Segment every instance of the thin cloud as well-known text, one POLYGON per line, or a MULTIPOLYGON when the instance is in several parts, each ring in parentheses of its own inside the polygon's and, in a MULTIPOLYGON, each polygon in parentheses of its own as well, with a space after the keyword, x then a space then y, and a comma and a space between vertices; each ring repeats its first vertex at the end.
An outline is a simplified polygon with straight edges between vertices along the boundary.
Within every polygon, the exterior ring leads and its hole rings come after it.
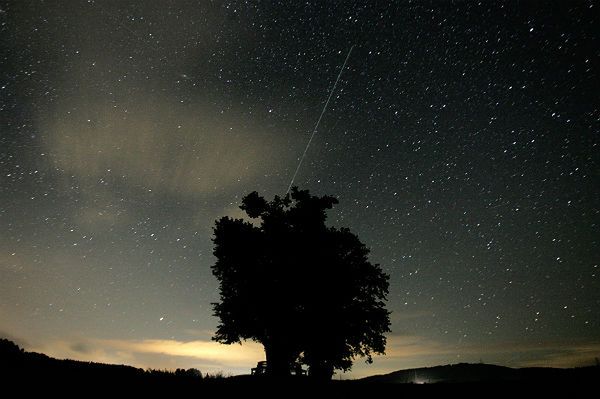
POLYGON ((211 341, 206 341, 198 340, 186 342, 174 340, 140 340, 136 341, 122 340, 98 340, 96 344, 121 351, 136 353, 150 353, 199 359, 205 361, 216 362, 225 365, 235 366, 245 363, 251 364, 265 355, 261 345, 253 343, 246 343, 242 345, 224 345, 211 341))
POLYGON ((142 368, 184 368, 195 367, 200 368, 204 371, 223 371, 231 373, 246 373, 258 361, 264 359, 264 351, 261 345, 251 342, 247 342, 242 345, 224 345, 208 340, 198 340, 186 341, 153 339, 141 340, 79 338, 70 340, 57 340, 46 342, 41 346, 26 348, 32 351, 41 352, 56 358, 129 365, 142 368))
MULTIPOLYGON (((38 122, 40 129, 47 132, 45 144, 51 166, 60 169, 67 178, 66 184, 72 185, 71 176, 75 177, 77 182, 85 187, 112 187, 119 192, 123 190, 139 190, 149 193, 195 197, 214 193, 217 187, 221 190, 226 190, 264 175, 276 167, 283 168, 285 160, 290 155, 286 145, 278 135, 266 132, 258 126, 249 126, 249 122, 237 117, 224 118, 208 108, 199 104, 192 108, 176 111, 176 105, 168 100, 153 104, 146 99, 139 98, 136 107, 123 116, 114 110, 111 104, 90 100, 80 102, 78 115, 70 115, 61 118, 41 117, 38 122)), ((72 105, 63 103, 59 108, 70 109, 72 105)))

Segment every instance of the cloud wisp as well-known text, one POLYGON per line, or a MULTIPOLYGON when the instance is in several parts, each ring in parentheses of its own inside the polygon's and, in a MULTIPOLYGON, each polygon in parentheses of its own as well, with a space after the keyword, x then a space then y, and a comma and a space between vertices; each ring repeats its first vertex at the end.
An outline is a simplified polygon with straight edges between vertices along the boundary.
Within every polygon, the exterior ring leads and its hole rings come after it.
POLYGON ((206 372, 224 371, 228 373, 246 373, 258 361, 264 359, 264 352, 261 345, 251 342, 247 342, 242 345, 224 345, 207 340, 180 341, 172 339, 148 339, 138 340, 80 338, 69 340, 56 340, 52 342, 47 342, 41 347, 31 347, 26 349, 41 352, 57 358, 65 358, 78 360, 130 365, 143 368, 164 368, 168 369, 196 367, 206 372))

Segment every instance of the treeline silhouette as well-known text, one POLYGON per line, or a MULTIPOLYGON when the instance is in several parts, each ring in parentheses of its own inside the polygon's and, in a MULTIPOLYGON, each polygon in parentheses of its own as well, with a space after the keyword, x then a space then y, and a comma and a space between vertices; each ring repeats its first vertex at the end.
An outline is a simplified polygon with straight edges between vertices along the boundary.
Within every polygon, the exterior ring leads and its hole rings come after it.
POLYGON ((218 382, 226 378, 219 376, 203 376, 199 370, 193 369, 178 369, 174 371, 150 369, 146 370, 129 366, 70 360, 59 360, 40 353, 27 352, 11 341, 6 339, 0 339, 0 375, 3 381, 2 386, 19 384, 23 390, 56 387, 110 390, 137 389, 151 390, 161 388, 167 389, 176 387, 180 390, 194 389, 198 386, 218 382))

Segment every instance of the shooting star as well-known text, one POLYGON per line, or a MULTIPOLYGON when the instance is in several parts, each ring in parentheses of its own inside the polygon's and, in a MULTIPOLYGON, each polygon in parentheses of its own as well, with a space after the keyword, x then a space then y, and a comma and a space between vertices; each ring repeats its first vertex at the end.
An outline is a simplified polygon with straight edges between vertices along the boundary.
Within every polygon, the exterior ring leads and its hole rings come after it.
POLYGON ((295 171, 288 187, 286 194, 288 194, 291 188, 306 155, 312 141, 317 131, 322 118, 327 108, 333 94, 340 78, 344 70, 351 53, 355 45, 353 45, 350 49, 340 70, 338 74, 335 82, 330 92, 326 102, 316 123, 311 135, 309 139, 295 171))

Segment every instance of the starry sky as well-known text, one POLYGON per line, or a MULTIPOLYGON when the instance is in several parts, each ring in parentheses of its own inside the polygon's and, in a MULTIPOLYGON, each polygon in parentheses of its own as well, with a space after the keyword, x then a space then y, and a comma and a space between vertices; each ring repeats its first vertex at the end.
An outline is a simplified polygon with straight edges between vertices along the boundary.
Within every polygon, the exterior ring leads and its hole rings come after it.
POLYGON ((209 270, 214 261, 211 238, 214 219, 224 215, 241 217, 240 198, 255 189, 268 198, 284 194, 350 47, 354 48, 294 183, 302 188, 338 197, 340 202, 329 214, 329 224, 350 227, 372 250, 371 259, 391 275, 388 307, 392 312, 387 354, 368 366, 358 360, 350 377, 428 365, 481 361, 511 366, 571 366, 593 364, 600 351, 600 144, 598 3, 594 1, 520 1, 284 2, 135 1, 0 1, 0 334, 27 348, 54 356, 158 368, 195 367, 207 372, 246 373, 264 354, 257 344, 226 346, 209 341, 217 323, 209 304, 218 299, 217 282, 209 270))

